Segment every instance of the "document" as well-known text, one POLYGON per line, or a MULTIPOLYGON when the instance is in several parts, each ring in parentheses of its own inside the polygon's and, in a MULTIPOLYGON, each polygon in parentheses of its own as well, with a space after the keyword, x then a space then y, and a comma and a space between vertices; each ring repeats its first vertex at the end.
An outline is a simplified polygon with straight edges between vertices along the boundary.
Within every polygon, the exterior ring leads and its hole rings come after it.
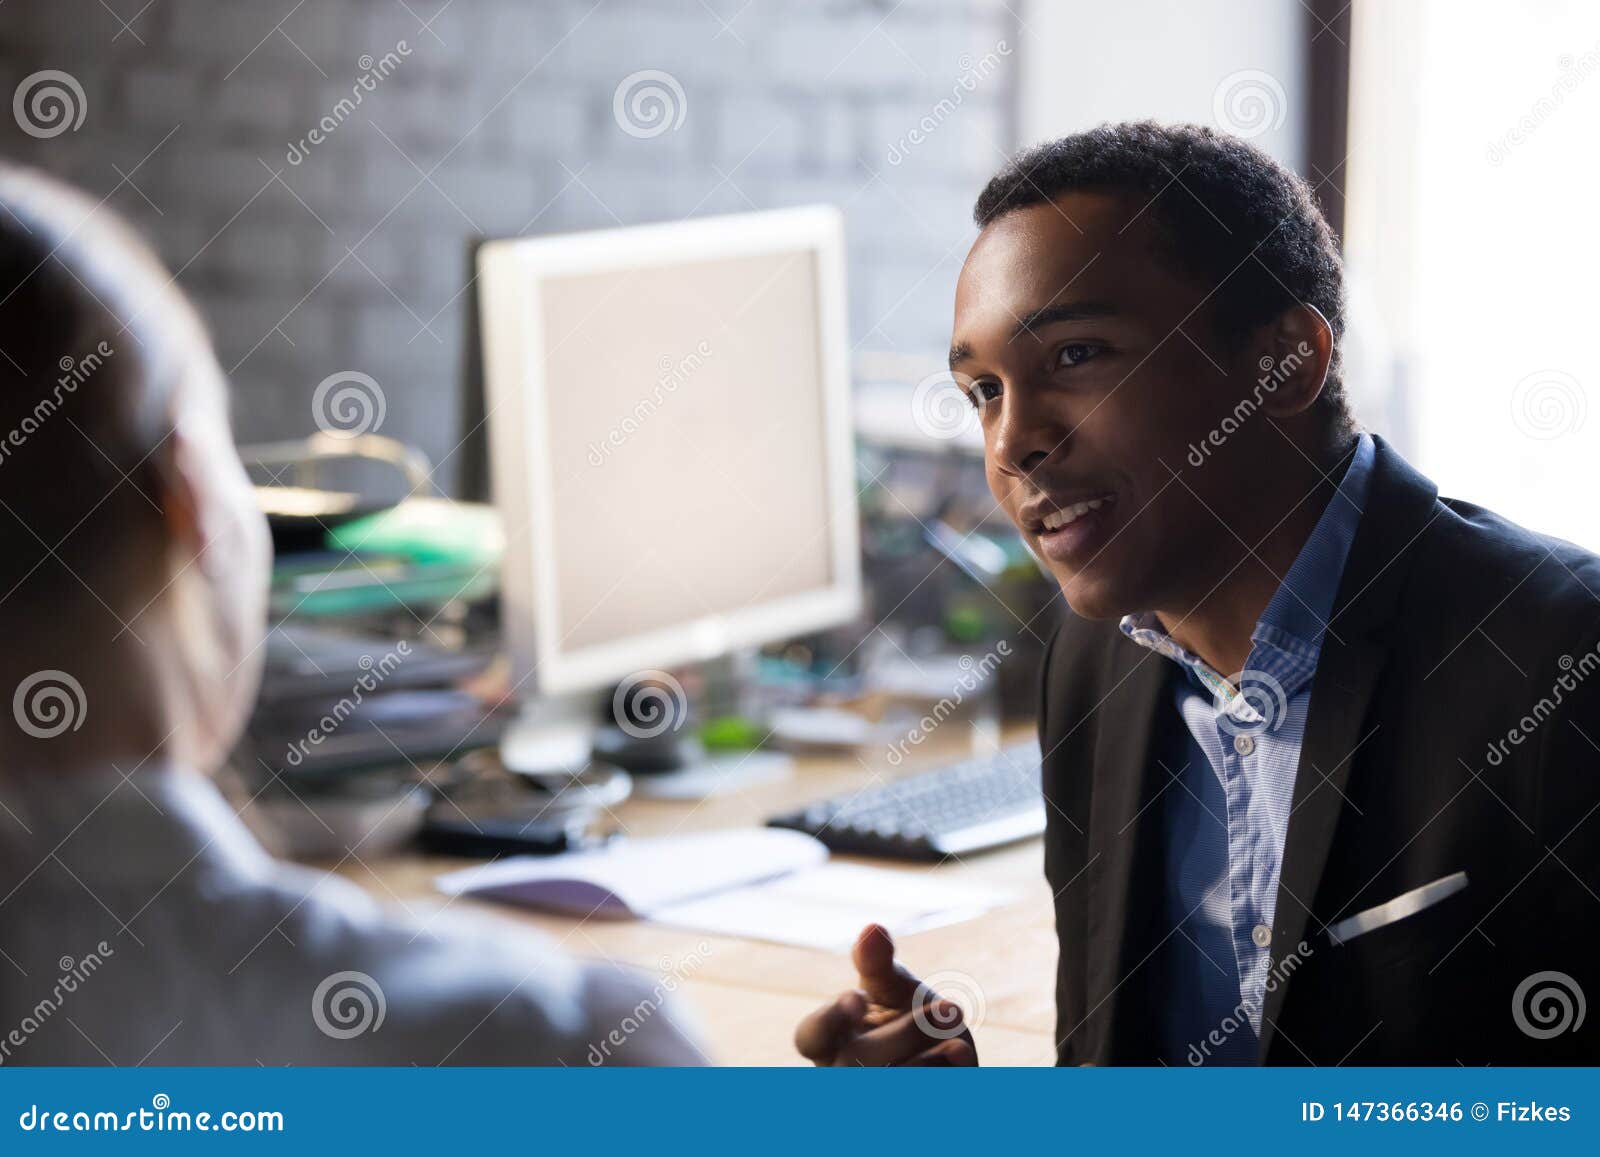
POLYGON ((863 925, 876 921, 900 936, 968 919, 1009 898, 992 890, 954 884, 935 873, 829 862, 827 847, 805 833, 758 827, 672 837, 623 840, 602 849, 545 857, 515 857, 449 873, 435 882, 446 895, 468 895, 584 917, 638 918, 698 931, 831 950, 847 949, 863 925))
POLYGON ((830 863, 755 885, 738 888, 666 907, 651 916, 657 922, 704 932, 837 951, 848 950, 864 925, 878 922, 898 937, 970 919, 1005 899, 967 886, 954 886, 928 873, 837 863, 830 863))

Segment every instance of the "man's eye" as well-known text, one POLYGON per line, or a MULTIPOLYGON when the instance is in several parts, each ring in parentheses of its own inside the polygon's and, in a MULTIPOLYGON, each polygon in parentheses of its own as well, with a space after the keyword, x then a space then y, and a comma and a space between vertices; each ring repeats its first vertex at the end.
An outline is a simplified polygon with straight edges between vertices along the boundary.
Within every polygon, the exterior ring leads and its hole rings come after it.
POLYGON ((1058 355, 1057 363, 1058 367, 1070 367, 1078 365, 1097 356, 1100 351, 1100 347, 1087 343, 1070 343, 1062 347, 1058 355))
POLYGON ((986 380, 974 383, 967 393, 970 402, 975 409, 981 408, 984 404, 1000 395, 1000 387, 998 383, 986 380))

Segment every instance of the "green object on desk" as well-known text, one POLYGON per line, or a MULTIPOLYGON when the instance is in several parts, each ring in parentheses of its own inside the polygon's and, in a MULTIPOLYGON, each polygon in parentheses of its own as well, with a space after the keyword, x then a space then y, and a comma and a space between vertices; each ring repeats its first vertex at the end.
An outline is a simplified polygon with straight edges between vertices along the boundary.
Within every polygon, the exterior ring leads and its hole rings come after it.
POLYGON ((271 605, 276 616, 347 616, 386 611, 402 606, 442 604, 453 599, 476 599, 492 594, 497 586, 505 536, 497 512, 491 506, 414 496, 393 507, 329 528, 324 541, 332 556, 282 557, 274 567, 271 605))
POLYGON ((709 751, 751 750, 759 747, 766 733, 752 720, 741 716, 722 716, 706 720, 699 728, 699 736, 704 747, 709 751))
POLYGON ((272 614, 277 618, 297 617, 348 616, 385 612, 404 606, 438 605, 455 599, 474 600, 494 593, 498 579, 496 569, 444 563, 417 563, 402 557, 361 555, 332 561, 322 555, 303 562, 293 559, 277 562, 273 571, 270 604, 272 614))
POLYGON ((419 563, 433 563, 475 567, 497 566, 503 553, 504 535, 497 511, 490 505, 414 496, 387 510, 356 519, 330 529, 326 539, 329 549, 366 554, 405 557, 419 563))

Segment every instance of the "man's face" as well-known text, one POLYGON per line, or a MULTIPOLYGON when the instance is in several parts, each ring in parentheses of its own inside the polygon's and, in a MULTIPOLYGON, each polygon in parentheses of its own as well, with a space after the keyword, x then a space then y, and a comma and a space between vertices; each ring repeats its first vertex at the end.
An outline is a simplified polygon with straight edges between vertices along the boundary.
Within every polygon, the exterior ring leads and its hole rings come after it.
POLYGON ((1004 215, 981 232, 958 281, 951 366, 979 408, 990 490, 1058 580, 1073 610, 1089 618, 1109 618, 1144 609, 1188 611, 1244 552, 1230 525, 1248 537, 1264 488, 1252 474, 1248 444, 1262 432, 1240 430, 1236 444, 1207 456, 1199 469, 1188 462, 1192 446, 1204 443, 1256 379, 1255 349, 1224 350, 1212 332, 1211 291, 1173 269, 1139 200, 1107 193, 1076 192, 1004 215))

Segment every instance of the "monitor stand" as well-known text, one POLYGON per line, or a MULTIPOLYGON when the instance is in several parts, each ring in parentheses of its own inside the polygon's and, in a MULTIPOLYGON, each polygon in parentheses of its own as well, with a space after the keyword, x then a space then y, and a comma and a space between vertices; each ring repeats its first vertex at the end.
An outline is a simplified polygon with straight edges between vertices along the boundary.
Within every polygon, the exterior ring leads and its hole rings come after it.
POLYGON ((593 734, 593 755, 597 758, 635 774, 671 773, 695 765, 705 759, 705 748, 695 736, 671 732, 656 736, 630 734, 619 727, 613 725, 599 727, 593 734))
POLYGON ((565 695, 540 695, 524 701, 520 714, 501 738, 501 760, 509 770, 536 777, 561 775, 576 776, 588 767, 593 756, 599 716, 599 695, 594 693, 565 695))
MULTIPOLYGON (((631 772, 636 796, 695 801, 789 774, 793 761, 787 754, 763 750, 743 750, 708 753, 697 733, 687 696, 676 679, 664 671, 642 671, 614 688, 602 716, 604 723, 594 735, 594 757, 631 772)), ((743 690, 754 684, 754 651, 722 657, 701 666, 699 674, 709 687, 702 699, 725 710, 740 711, 743 690)))
POLYGON ((693 726, 688 698, 678 680, 667 671, 651 670, 637 673, 610 690, 608 709, 602 711, 603 722, 594 736, 594 756, 637 775, 677 772, 703 761, 706 754, 693 726))
MULTIPOLYGON (((668 702, 665 716, 626 716, 626 728, 615 720, 613 710, 627 710, 613 692, 591 692, 560 695, 541 694, 524 701, 518 716, 501 739, 501 759, 508 769, 530 776, 577 775, 595 759, 626 771, 645 775, 674 772, 699 765, 706 759, 706 751, 688 723, 685 708, 668 702)), ((643 710, 651 710, 647 700, 643 710)))
MULTIPOLYGON (((694 729, 683 690, 661 672, 645 672, 611 691, 535 696, 524 702, 520 715, 508 728, 501 740, 501 760, 508 769, 534 778, 577 777, 593 764, 607 765, 632 773, 635 793, 656 798, 698 800, 790 774, 793 758, 784 753, 762 750, 707 753, 694 729)), ((753 661, 730 664, 729 672, 743 674, 753 661)))

